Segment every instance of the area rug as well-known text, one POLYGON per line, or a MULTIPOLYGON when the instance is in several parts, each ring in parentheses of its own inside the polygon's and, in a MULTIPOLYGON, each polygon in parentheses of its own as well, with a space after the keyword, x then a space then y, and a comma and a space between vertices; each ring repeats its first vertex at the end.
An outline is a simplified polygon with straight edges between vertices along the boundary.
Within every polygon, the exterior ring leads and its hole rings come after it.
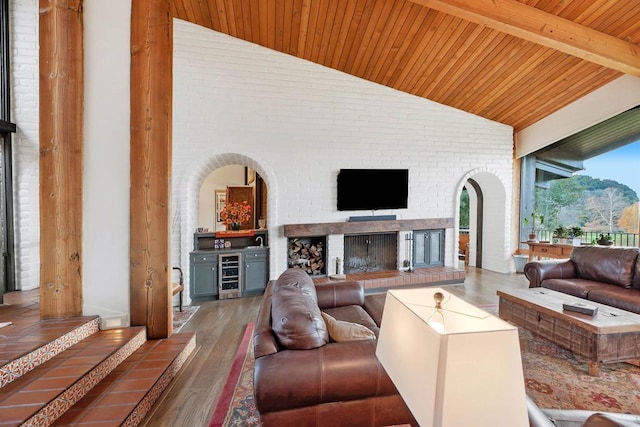
MULTIPOLYGON (((586 360, 534 334, 523 328, 519 328, 526 392, 539 407, 553 409, 573 409, 636 414, 640 414, 640 368, 626 363, 601 364, 598 378, 589 375, 586 360)), ((234 384, 232 395, 226 399, 229 403, 226 407, 219 402, 216 412, 221 411, 225 414, 218 424, 210 424, 210 427, 244 426, 261 426, 253 399, 253 366, 254 362, 252 345, 249 339, 245 350, 244 361, 237 380, 227 379, 234 384)), ((488 311, 497 312, 497 308, 482 307, 488 311)))
POLYGON ((179 332, 186 323, 190 320, 200 307, 201 306, 183 306, 183 310, 181 312, 176 308, 173 313, 173 332, 175 333, 179 332))
MULTIPOLYGON (((627 363, 600 364, 599 376, 595 377, 588 374, 587 360, 581 356, 576 356, 571 352, 521 327, 517 329, 519 334, 526 392, 539 407, 551 409, 572 409, 636 414, 640 414, 640 368, 627 363)), ((480 307, 495 315, 499 314, 497 305, 480 307)))
POLYGON ((253 345, 253 335, 254 323, 248 323, 235 356, 228 376, 208 427, 222 427, 231 426, 244 427, 261 426, 260 419, 253 400, 253 368, 254 364, 253 345))

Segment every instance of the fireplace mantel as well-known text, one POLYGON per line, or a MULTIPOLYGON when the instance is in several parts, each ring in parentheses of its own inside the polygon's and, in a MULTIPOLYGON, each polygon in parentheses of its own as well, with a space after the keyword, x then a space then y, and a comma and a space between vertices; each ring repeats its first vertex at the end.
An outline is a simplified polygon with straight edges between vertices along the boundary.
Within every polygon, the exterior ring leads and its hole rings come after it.
POLYGON ((342 222, 328 223, 296 224, 284 224, 284 237, 304 237, 319 236, 335 234, 355 234, 400 231, 425 230, 432 229, 445 229, 454 227, 454 218, 428 218, 424 219, 393 220, 373 221, 342 222))

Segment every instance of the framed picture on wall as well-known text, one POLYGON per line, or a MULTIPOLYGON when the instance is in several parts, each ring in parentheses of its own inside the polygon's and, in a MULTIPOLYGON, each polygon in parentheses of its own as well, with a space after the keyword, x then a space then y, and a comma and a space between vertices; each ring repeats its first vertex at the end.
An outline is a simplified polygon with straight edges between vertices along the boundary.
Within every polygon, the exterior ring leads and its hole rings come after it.
POLYGON ((253 168, 245 167, 245 185, 251 185, 255 180, 255 170, 251 169, 253 168))
POLYGON ((221 215, 222 210, 223 210, 226 205, 226 191, 224 190, 215 190, 215 212, 216 210, 215 218, 215 222, 222 222, 221 215))

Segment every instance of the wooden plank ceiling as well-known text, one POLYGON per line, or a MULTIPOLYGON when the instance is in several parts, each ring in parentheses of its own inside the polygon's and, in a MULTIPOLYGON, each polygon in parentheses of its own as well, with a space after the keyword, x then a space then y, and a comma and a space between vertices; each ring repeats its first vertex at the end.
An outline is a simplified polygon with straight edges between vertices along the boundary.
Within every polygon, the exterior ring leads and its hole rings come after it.
POLYGON ((640 75, 640 0, 277 0, 172 0, 173 16, 232 36, 363 78, 398 90, 425 98, 512 126, 516 132, 626 73, 640 75))

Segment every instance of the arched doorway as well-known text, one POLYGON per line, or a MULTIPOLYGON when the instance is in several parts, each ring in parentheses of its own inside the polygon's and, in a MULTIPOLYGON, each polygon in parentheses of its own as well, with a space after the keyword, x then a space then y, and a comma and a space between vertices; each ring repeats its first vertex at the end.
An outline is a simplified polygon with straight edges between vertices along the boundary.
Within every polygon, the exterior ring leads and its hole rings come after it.
POLYGON ((468 196, 469 216, 468 220, 469 246, 467 263, 478 268, 482 268, 483 224, 483 208, 484 202, 482 190, 480 186, 475 180, 470 178, 465 186, 468 196))
POLYGON ((496 173, 484 170, 477 170, 470 172, 464 177, 459 186, 456 211, 459 216, 459 208, 460 198, 463 188, 467 189, 469 200, 469 265, 498 272, 508 272, 510 268, 510 252, 509 248, 510 222, 509 206, 507 206, 507 200, 506 187, 496 173))

